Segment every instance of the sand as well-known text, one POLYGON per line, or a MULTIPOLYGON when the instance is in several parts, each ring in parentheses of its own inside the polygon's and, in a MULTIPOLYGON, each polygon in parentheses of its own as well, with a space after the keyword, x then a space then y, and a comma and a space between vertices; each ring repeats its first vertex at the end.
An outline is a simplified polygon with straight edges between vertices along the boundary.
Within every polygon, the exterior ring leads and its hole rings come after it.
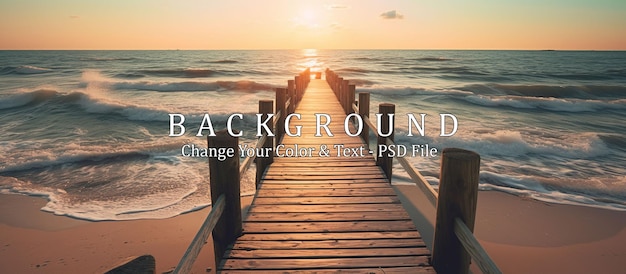
MULTIPOLYGON (((44 199, 19 195, 0 195, 0 273, 102 273, 124 261, 129 257, 150 254, 156 258, 157 273, 162 273, 173 269, 181 258, 202 223, 210 211, 210 207, 194 212, 167 219, 157 220, 112 221, 98 222, 83 221, 39 211, 47 203, 44 199)), ((207 268, 214 269, 212 241, 203 248, 193 269, 193 273, 208 273, 207 268)), ((251 201, 252 197, 243 197, 242 206, 247 207, 251 201)))
MULTIPOLYGON (((156 258, 157 274, 173 269, 211 208, 206 209, 163 220, 145 220, 106 222, 92 222, 77 220, 40 211, 47 201, 40 198, 17 195, 0 195, 0 273, 101 273, 132 256, 151 254, 156 258)), ((626 212, 575 206, 549 204, 497 192, 488 191, 479 193, 477 220, 475 233, 480 241, 504 273, 622 273, 626 254, 626 212)), ((424 212, 411 207, 421 203, 418 189, 413 186, 396 186, 397 191, 426 239, 433 214, 427 206, 419 205, 424 212)), ((213 269, 213 253, 211 241, 202 251, 197 262, 194 266, 193 273, 208 273, 207 268, 213 269)), ((250 196, 241 200, 244 207, 252 201, 250 196)))
MULTIPOLYGON (((478 200, 475 233, 481 244, 504 273, 623 273, 626 256, 626 212, 570 205, 551 204, 530 199, 525 199, 495 191, 480 191, 478 200)), ((414 186, 396 186, 395 188, 427 243, 433 239, 426 234, 432 233, 435 216, 434 208, 422 199, 420 191, 414 186), (416 210, 416 206, 424 211, 416 210)), ((480 273, 474 265, 475 273, 480 273)))

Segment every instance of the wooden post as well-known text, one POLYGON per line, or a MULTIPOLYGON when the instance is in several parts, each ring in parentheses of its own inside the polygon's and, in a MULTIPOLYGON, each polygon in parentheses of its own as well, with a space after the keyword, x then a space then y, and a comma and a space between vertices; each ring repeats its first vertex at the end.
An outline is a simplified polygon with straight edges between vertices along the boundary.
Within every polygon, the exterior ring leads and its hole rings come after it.
MULTIPOLYGON (((365 122, 365 117, 369 118, 369 114, 370 94, 368 93, 359 93, 359 114, 365 122)), ((363 125, 363 130, 361 133, 361 137, 369 150, 369 126, 368 124, 364 122, 363 125)))
MULTIPOLYGON (((391 182, 392 172, 393 158, 389 156, 389 152, 388 151, 381 153, 377 153, 379 157, 377 157, 376 161, 378 166, 380 166, 387 176, 389 182, 391 182)), ((392 114, 395 113, 395 105, 387 103, 380 103, 379 106, 379 113, 382 113, 380 127, 380 132, 384 132, 385 130, 389 129, 389 125, 390 121, 388 118, 388 114, 392 114)), ((381 145, 387 146, 386 139, 394 140, 394 130, 392 127, 391 132, 392 130, 390 137, 377 137, 377 148, 380 149, 381 145)), ((395 122, 395 116, 390 120, 395 122)))
POLYGON ((340 77, 335 73, 334 75, 333 88, 335 91, 337 97, 340 101, 340 82, 344 79, 340 77))
POLYGON ((344 80, 342 84, 343 98, 343 102, 344 112, 346 115, 349 114, 348 103, 349 105, 349 80, 344 80))
POLYGON ((305 92, 307 86, 310 81, 310 77, 306 72, 306 70, 303 74, 302 72, 303 85, 302 94, 304 94, 304 90, 305 92))
POLYGON ((333 71, 327 68, 326 71, 326 78, 327 82, 335 94, 336 94, 336 92, 333 88, 334 79, 334 75, 333 71))
POLYGON ((306 68, 304 72, 305 86, 306 87, 310 81, 310 68, 306 68))
POLYGON ((336 84, 337 76, 334 72, 335 71, 330 71, 330 86, 333 91, 337 97, 338 93, 338 92, 336 88, 336 84))
POLYGON ((326 81, 329 85, 330 86, 332 87, 331 82, 331 70, 328 68, 326 68, 325 73, 325 77, 326 81))
POLYGON ((354 113, 354 109, 352 107, 355 101, 355 89, 356 89, 355 85, 350 85, 348 86, 347 99, 347 107, 348 105, 347 114, 346 112, 347 116, 349 114, 354 113))
POLYGON ((285 107, 286 99, 286 88, 276 88, 276 114, 280 113, 280 117, 277 117, 277 121, 275 131, 275 139, 277 144, 280 143, 285 131, 284 128, 285 121, 285 117, 287 116, 285 107))
POLYGON ((295 93, 296 101, 298 104, 301 100, 301 96, 302 86, 301 77, 299 76, 295 76, 294 80, 295 84, 295 93))
POLYGON ((474 227, 477 199, 477 194, 479 179, 480 156, 475 152, 454 148, 445 148, 442 153, 439 193, 437 208, 435 230, 433 244, 432 264, 438 273, 468 273, 470 261, 470 255, 461 244, 454 232, 455 218, 461 219, 472 232, 474 227))
MULTIPOLYGON (((266 157, 259 157, 255 158, 256 164, 256 174, 255 179, 256 187, 258 190, 259 184, 266 169, 273 161, 274 154, 272 149, 272 152, 266 157)), ((262 114, 262 121, 265 121, 270 113, 274 113, 274 106, 272 100, 259 100, 259 113, 262 114)), ((273 147, 274 137, 267 136, 265 141, 262 145, 264 152, 273 147)), ((266 123, 269 125, 273 125, 273 117, 266 123)))
POLYGON ((347 114, 347 110, 348 92, 349 80, 343 80, 341 83, 341 88, 340 88, 342 92, 341 96, 341 104, 345 114, 347 114))
POLYGON ((290 104, 289 111, 288 111, 290 114, 294 112, 296 108, 297 102, 295 88, 294 80, 288 80, 288 84, 287 88, 288 98, 290 98, 290 104))
POLYGON ((337 90, 337 97, 343 109, 343 92, 342 88, 343 82, 343 77, 338 77, 336 82, 335 85, 335 86, 337 90))
POLYGON ((310 68, 307 68, 304 72, 303 74, 305 83, 304 82, 304 87, 306 91, 306 88, 310 82, 310 68))
POLYGON ((335 94, 336 96, 337 92, 335 89, 335 87, 336 75, 332 70, 330 73, 330 84, 329 84, 331 88, 335 94))
POLYGON ((228 134, 228 130, 224 129, 217 132, 215 136, 208 136, 207 139, 209 149, 214 148, 234 152, 231 158, 227 156, 224 160, 217 157, 209 157, 210 179, 211 202, 215 203, 220 195, 224 194, 226 204, 222 215, 215 227, 212 234, 214 245, 216 266, 218 269, 223 256, 228 246, 232 244, 242 233, 242 220, 240 194, 239 152, 238 145, 238 137, 234 137, 228 134))

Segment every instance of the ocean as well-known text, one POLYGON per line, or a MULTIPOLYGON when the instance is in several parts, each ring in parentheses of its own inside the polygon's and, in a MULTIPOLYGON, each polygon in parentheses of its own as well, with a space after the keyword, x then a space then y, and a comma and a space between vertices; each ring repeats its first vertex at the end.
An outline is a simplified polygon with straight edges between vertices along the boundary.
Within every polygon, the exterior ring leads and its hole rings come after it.
MULTIPOLYGON (((357 86, 357 92, 371 92, 372 113, 377 112, 377 105, 384 102, 396 104, 396 142, 404 145, 425 144, 435 148, 456 147, 477 151, 481 156, 480 189, 499 191, 552 203, 570 204, 626 211, 626 52, 526 51, 333 50, 311 50, 236 51, 0 51, 0 192, 40 196, 49 200, 43 210, 56 214, 94 221, 157 218, 167 218, 205 207, 210 203, 208 184, 209 173, 206 158, 182 157, 181 148, 185 143, 206 146, 206 137, 196 137, 195 132, 205 113, 209 113, 216 128, 223 128, 229 115, 242 112, 245 118, 234 127, 247 133, 239 141, 254 146, 258 100, 274 99, 274 88, 283 86, 299 72, 308 67, 316 72, 330 68, 357 86), (439 137, 439 113, 449 113, 458 118, 458 131, 451 137, 439 137), (169 113, 185 114, 189 132, 181 137, 169 137, 169 113), (409 113, 428 115, 425 136, 407 136, 409 113)), ((440 157, 408 157, 409 161, 436 187, 439 174, 440 157)), ((254 193, 254 170, 242 178, 242 196, 254 193)), ((397 184, 410 184, 409 178, 396 162, 393 181, 397 184)))

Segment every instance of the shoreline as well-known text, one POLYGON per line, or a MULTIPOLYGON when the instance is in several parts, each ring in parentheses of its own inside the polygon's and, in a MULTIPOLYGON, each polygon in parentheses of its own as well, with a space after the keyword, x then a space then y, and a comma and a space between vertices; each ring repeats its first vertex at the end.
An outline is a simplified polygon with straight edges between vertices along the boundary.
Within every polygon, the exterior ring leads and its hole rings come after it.
MULTIPOLYGON (((61 273, 68 272, 95 273, 107 271, 132 256, 151 254, 156 258, 157 273, 162 273, 173 269, 207 215, 211 207, 165 219, 91 222, 53 214, 39 210, 46 204, 46 200, 39 197, 9 194, 0 194, 0 269, 1 273, 61 273)), ((626 212, 570 205, 553 204, 527 199, 496 191, 479 191, 475 233, 480 242, 504 273, 586 273, 590 272, 619 273, 622 269, 626 253, 626 212)), ((415 204, 424 209, 416 186, 393 186, 422 234, 427 234, 431 215, 413 208, 415 204)), ((192 273, 208 273, 207 268, 214 269, 212 244, 211 237, 203 249, 193 269, 192 273)), ((242 197, 242 206, 245 211, 252 201, 252 196, 242 197)))

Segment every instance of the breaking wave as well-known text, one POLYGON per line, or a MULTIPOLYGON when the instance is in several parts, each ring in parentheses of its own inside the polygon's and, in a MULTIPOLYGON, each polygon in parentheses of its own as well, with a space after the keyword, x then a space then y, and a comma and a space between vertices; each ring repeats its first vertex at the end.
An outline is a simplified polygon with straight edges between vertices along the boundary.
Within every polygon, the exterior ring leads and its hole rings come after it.
POLYGON ((0 70, 0 75, 17 74, 23 74, 21 75, 30 74, 38 74, 47 73, 52 71, 52 69, 44 68, 35 66, 25 65, 21 65, 23 66, 13 67, 5 67, 1 69, 0 70))

